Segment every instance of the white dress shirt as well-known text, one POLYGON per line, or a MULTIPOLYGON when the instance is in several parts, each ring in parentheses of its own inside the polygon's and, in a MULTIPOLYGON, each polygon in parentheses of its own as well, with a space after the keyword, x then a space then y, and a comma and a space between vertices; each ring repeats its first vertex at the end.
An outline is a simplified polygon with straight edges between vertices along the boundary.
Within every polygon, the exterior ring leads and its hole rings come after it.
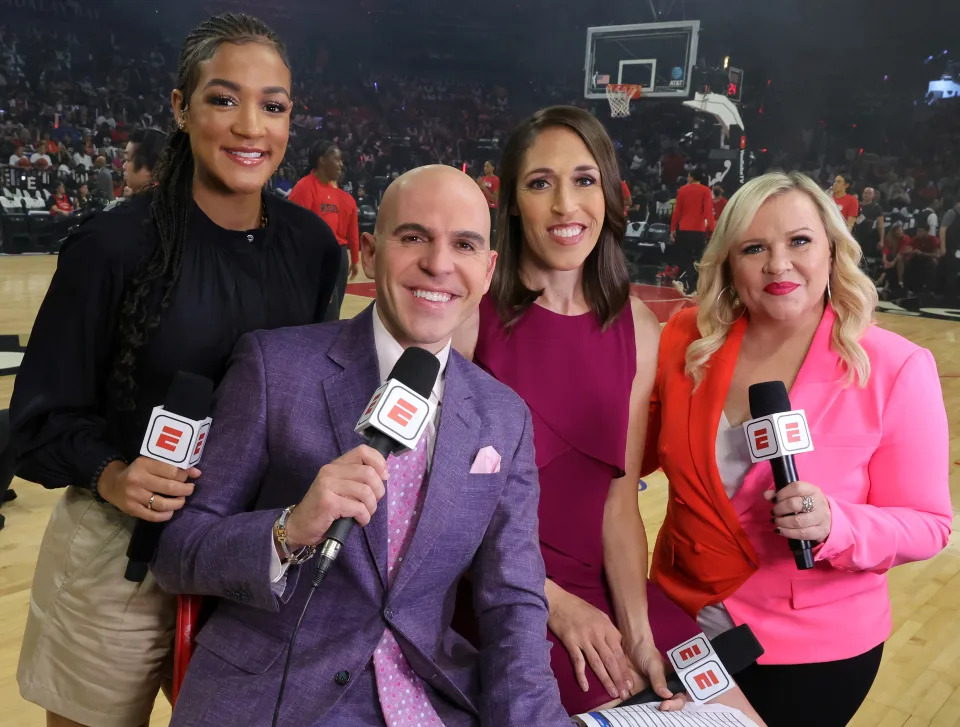
MULTIPOLYGON (((375 349, 377 354, 380 383, 384 383, 402 354, 404 349, 389 332, 384 325, 374 303, 372 317, 375 349)), ((445 379, 445 372, 452 343, 448 341, 444 348, 436 355, 440 362, 440 370, 429 399, 437 406, 433 419, 429 421, 424 434, 427 438, 427 464, 428 472, 431 465, 436 441, 437 425, 440 415, 445 379)), ((276 551, 272 530, 268 541, 271 553, 270 576, 273 592, 277 595, 282 594, 286 586, 286 572, 289 564, 282 563, 276 551)), ((357 412, 358 419, 362 412, 357 412)))

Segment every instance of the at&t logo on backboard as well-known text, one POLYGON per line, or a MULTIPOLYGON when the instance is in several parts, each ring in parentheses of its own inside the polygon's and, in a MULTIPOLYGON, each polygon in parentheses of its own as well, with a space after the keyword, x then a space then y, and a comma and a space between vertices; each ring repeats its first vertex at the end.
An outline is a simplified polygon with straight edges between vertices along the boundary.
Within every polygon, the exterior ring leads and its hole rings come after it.
POLYGON ((685 73, 683 67, 679 66, 674 66, 671 70, 671 79, 668 85, 673 88, 682 88, 685 84, 684 79, 685 73))

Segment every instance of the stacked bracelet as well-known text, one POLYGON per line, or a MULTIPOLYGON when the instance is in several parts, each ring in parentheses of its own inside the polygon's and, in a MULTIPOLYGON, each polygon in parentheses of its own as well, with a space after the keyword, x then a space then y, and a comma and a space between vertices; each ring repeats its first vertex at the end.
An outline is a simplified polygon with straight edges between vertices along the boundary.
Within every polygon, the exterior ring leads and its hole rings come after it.
POLYGON ((110 504, 99 494, 99 480, 106 468, 114 461, 120 461, 125 465, 128 463, 120 457, 115 455, 110 455, 101 462, 96 469, 89 483, 89 488, 93 495, 96 501, 102 504, 110 504))
POLYGON ((297 505, 293 505, 284 509, 280 516, 274 524, 274 537, 283 552, 284 558, 289 565, 297 565, 306 561, 313 557, 316 552, 316 546, 305 546, 301 548, 295 553, 290 550, 286 541, 287 537, 286 524, 289 515, 297 505))

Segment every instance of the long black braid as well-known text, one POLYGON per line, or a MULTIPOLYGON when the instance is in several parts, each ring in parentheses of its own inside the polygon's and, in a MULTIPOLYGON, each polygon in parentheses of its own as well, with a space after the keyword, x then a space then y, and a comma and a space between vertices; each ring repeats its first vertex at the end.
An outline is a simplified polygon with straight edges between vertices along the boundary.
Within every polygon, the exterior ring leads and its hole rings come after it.
MULTIPOLYGON (((146 344, 168 306, 180 275, 192 196, 194 164, 189 135, 177 125, 170 134, 157 166, 152 200, 145 224, 157 236, 159 243, 151 255, 138 266, 123 294, 118 325, 119 342, 108 384, 108 391, 116 407, 121 410, 134 410, 136 390, 136 358, 138 350, 146 344)), ((289 69, 290 65, 283 42, 266 24, 249 15, 226 13, 208 19, 191 31, 184 41, 179 59, 177 87, 182 93, 184 114, 198 82, 201 62, 209 60, 223 43, 243 44, 260 43, 273 46, 289 69)))

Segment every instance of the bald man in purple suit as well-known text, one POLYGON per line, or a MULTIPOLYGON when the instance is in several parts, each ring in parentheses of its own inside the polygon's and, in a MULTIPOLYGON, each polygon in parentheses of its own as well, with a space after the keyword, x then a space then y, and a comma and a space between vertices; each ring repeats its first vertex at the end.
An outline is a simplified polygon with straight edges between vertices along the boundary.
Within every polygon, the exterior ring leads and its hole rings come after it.
POLYGON ((353 320, 249 334, 241 339, 218 394, 214 421, 196 492, 165 530, 152 572, 168 591, 217 597, 216 610, 201 632, 170 724, 180 727, 216 724, 270 725, 290 637, 308 594, 314 561, 292 565, 281 556, 320 542, 334 518, 353 517, 359 522, 307 609, 296 642, 280 716, 282 725, 356 727, 440 722, 447 727, 557 727, 568 724, 550 668, 543 564, 538 546, 538 488, 530 414, 518 396, 449 348, 452 332, 475 311, 490 282, 497 255, 489 245, 489 217, 484 197, 470 178, 449 167, 424 167, 401 176, 385 193, 375 231, 362 239, 362 264, 377 286, 377 302, 353 320), (424 490, 407 550, 390 570, 387 493, 402 483, 385 478, 388 464, 353 429, 369 398, 407 346, 424 347, 438 356, 442 367, 431 397, 439 410, 426 429, 424 490), (373 665, 389 644, 418 702, 416 720, 408 722, 386 703, 384 676, 373 665), (450 628, 457 584, 465 572, 472 580, 480 638, 477 650, 450 628), (278 519, 292 504, 285 521, 286 543, 277 542, 278 519))

